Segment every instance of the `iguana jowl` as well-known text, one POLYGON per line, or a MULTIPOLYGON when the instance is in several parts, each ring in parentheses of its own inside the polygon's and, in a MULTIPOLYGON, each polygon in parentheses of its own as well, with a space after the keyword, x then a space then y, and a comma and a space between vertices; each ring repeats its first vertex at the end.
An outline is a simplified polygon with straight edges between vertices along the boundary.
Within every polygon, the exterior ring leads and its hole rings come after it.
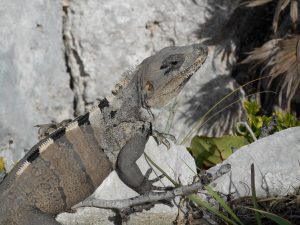
POLYGON ((94 192, 94 191, 114 168, 125 184, 141 194, 154 189, 152 182, 145 178, 137 166, 136 161, 142 154, 149 136, 154 134, 151 123, 153 119, 150 109, 154 107, 159 107, 166 104, 177 95, 192 75, 201 67, 207 56, 207 48, 199 43, 188 46, 176 47, 168 47, 163 49, 156 54, 144 60, 128 78, 118 87, 113 98, 102 100, 87 113, 59 127, 53 133, 48 134, 25 155, 5 178, 0 186, 0 225, 59 225, 54 216, 61 212, 69 210, 73 205, 83 200, 94 192))

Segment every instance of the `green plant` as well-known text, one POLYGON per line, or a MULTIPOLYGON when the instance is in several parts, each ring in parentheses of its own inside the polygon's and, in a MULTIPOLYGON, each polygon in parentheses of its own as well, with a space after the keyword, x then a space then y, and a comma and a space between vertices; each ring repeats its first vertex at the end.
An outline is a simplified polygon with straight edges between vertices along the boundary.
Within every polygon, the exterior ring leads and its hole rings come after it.
MULTIPOLYGON (((251 101, 247 100, 243 103, 245 108, 247 117, 247 123, 254 135, 256 139, 257 138, 275 133, 275 132, 283 130, 292 127, 299 126, 300 122, 292 113, 276 111, 270 116, 263 115, 260 105, 255 101, 251 101)), ((249 130, 244 127, 239 127, 238 129, 240 134, 246 138, 249 142, 253 142, 254 138, 251 134, 249 130)))

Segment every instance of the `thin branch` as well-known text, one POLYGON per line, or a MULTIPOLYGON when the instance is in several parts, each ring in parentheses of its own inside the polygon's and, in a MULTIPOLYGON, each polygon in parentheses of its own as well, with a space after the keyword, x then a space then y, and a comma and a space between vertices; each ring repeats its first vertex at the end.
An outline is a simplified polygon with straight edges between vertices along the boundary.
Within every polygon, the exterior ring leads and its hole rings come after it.
MULTIPOLYGON (((164 202, 161 200, 167 200, 169 201, 173 199, 177 196, 186 196, 197 192, 203 189, 206 184, 202 184, 202 182, 198 182, 193 184, 182 186, 175 189, 162 192, 150 192, 146 194, 134 197, 128 199, 118 200, 113 200, 91 199, 87 199, 71 208, 76 209, 82 207, 92 207, 117 210, 124 211, 132 213, 137 211, 141 211, 143 209, 148 209, 154 206, 154 204, 160 203, 164 202)), ((225 174, 229 172, 231 168, 230 164, 225 164, 220 167, 216 173, 212 174, 206 174, 207 178, 212 181, 225 174)))

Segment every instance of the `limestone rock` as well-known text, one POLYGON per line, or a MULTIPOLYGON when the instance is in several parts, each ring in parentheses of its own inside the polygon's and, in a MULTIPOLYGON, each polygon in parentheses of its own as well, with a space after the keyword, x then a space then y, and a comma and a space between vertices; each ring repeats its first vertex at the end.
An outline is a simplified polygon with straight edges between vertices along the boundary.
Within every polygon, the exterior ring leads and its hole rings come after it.
MULTIPOLYGON (((65 26, 65 42, 69 49, 68 53, 68 62, 75 85, 76 107, 76 112, 81 113, 98 97, 109 95, 111 90, 126 68, 129 68, 164 47, 172 45, 184 45, 199 42, 199 36, 205 36, 209 33, 219 33, 216 27, 224 22, 224 18, 229 16, 237 1, 192 1, 180 0, 175 2, 171 0, 162 1, 158 0, 135 1, 131 0, 124 1, 120 0, 91 0, 87 1, 76 0, 70 1, 65 26), (203 29, 200 25, 205 23, 212 16, 209 10, 213 4, 223 5, 219 18, 214 18, 214 24, 210 24, 203 29)), ((209 48, 209 57, 203 68, 191 78, 181 95, 177 98, 175 107, 171 104, 159 113, 156 125, 160 130, 169 131, 181 140, 193 124, 219 100, 238 86, 228 75, 230 71, 227 67, 225 61, 221 61, 221 56, 216 54, 215 46, 209 48)), ((241 105, 235 104, 228 110, 209 121, 203 133, 213 135, 220 135, 231 130, 232 126, 241 117, 241 105)), ((218 108, 219 110, 229 105, 228 101, 218 108)), ((230 98, 229 104, 237 100, 230 98)))
POLYGON ((7 167, 11 167, 24 153, 24 149, 29 149, 37 140, 37 131, 33 126, 37 124, 47 123, 51 120, 57 121, 71 117, 73 113, 72 107, 73 95, 69 87, 69 76, 66 72, 66 68, 64 60, 64 50, 62 38, 62 8, 61 1, 56 0, 52 1, 43 0, 37 1, 23 0, 25 1, 1 1, 0 6, 0 76, 0 155, 5 156, 7 167))
POLYGON ((231 174, 227 174, 214 181, 211 185, 218 191, 225 194, 232 193, 234 198, 246 196, 251 196, 250 175, 251 174, 250 167, 254 162, 255 170, 256 193, 258 197, 279 196, 295 193, 296 188, 300 186, 299 176, 300 177, 299 163, 300 159, 300 127, 296 127, 294 128, 290 128, 261 139, 247 146, 242 147, 221 164, 210 169, 209 171, 214 172, 222 165, 228 163, 231 165, 231 174))

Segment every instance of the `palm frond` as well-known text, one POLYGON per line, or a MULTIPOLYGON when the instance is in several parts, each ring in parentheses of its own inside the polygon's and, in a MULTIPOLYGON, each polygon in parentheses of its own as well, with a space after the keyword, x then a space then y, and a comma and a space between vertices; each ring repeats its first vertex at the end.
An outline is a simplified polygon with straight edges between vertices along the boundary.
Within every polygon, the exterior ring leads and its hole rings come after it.
MULTIPOLYGON (((296 30, 298 17, 298 4, 297 0, 278 0, 275 11, 272 25, 274 33, 275 32, 276 33, 278 29, 278 26, 281 12, 283 12, 289 4, 290 6, 290 14, 292 25, 293 30, 296 30)), ((263 5, 271 2, 275 0, 244 0, 241 5, 247 7, 254 7, 261 6, 263 5)))
POLYGON ((290 10, 290 15, 292 24, 293 30, 296 30, 298 17, 298 4, 297 0, 293 0, 291 1, 290 10))
POLYGON ((273 1, 274 0, 247 0, 243 2, 242 1, 242 5, 248 7, 253 7, 260 6, 273 1))
POLYGON ((279 101, 281 105, 282 94, 285 92, 288 104, 288 110, 290 105, 291 100, 295 93, 299 85, 300 81, 300 35, 292 35, 282 39, 274 39, 267 42, 259 48, 253 50, 246 59, 240 63, 248 63, 253 64, 254 67, 258 66, 262 66, 262 70, 261 72, 272 77, 270 80, 269 85, 275 78, 279 76, 283 76, 283 81, 280 87, 280 97, 279 101))

